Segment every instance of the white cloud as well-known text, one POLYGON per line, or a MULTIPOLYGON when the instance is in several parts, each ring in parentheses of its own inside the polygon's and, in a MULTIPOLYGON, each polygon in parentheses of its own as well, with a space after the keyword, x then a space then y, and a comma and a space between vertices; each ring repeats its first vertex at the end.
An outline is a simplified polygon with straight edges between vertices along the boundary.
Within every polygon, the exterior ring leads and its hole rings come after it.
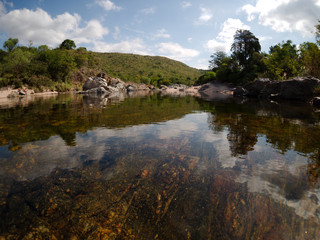
POLYGON ((305 37, 309 36, 310 38, 313 34, 315 25, 319 16, 320 8, 320 0, 257 0, 255 5, 249 4, 245 5, 240 9, 247 13, 248 20, 251 21, 258 17, 259 24, 266 26, 270 26, 274 30, 278 32, 291 32, 295 31, 300 32, 301 35, 305 37))
POLYGON ((137 38, 136 39, 123 41, 116 43, 109 43, 98 41, 94 42, 94 49, 92 50, 99 52, 112 52, 131 53, 143 55, 148 55, 150 54, 147 48, 145 43, 141 39, 137 38))
POLYGON ((1 1, 0 3, 0 16, 6 13, 6 9, 3 3, 1 1))
POLYGON ((122 8, 115 5, 112 1, 108 0, 96 0, 96 4, 97 4, 102 7, 107 11, 109 11, 113 10, 118 11, 122 9, 122 8))
POLYGON ((46 44, 54 48, 58 44, 59 44, 64 40, 68 38, 72 39, 77 43, 89 43, 95 40, 101 39, 104 35, 108 34, 108 29, 102 26, 98 20, 92 20, 86 23, 86 27, 82 28, 79 26, 81 22, 81 17, 77 14, 64 13, 53 18, 45 11, 39 8, 35 11, 26 9, 14 10, 0 16, 0 31, 4 32, 9 36, 15 37, 19 39, 21 43, 26 44, 30 40, 35 44, 46 44))
POLYGON ((150 7, 152 8, 146 8, 141 10, 140 12, 146 14, 154 14, 155 12, 155 7, 150 7))
POLYGON ((113 36, 113 37, 116 41, 119 37, 120 33, 120 29, 117 25, 114 29, 115 29, 113 36))
POLYGON ((229 18, 223 23, 223 27, 222 30, 215 39, 209 40, 206 45, 206 46, 210 51, 211 52, 215 52, 220 51, 229 52, 232 44, 233 42, 233 37, 237 30, 242 29, 250 30, 250 27, 242 23, 241 21, 242 20, 229 18))
POLYGON ((189 2, 183 1, 185 2, 182 2, 181 6, 184 10, 185 9, 192 6, 193 5, 189 2))
POLYGON ((200 10, 201 10, 201 14, 199 18, 197 19, 196 24, 203 24, 209 21, 213 17, 211 12, 210 10, 203 7, 201 7, 200 10))
POLYGON ((166 29, 159 29, 154 35, 152 38, 154 39, 159 38, 169 38, 171 37, 169 33, 167 33, 166 29))
POLYGON ((158 52, 163 55, 176 60, 181 61, 189 60, 199 55, 200 54, 197 50, 184 48, 180 45, 177 43, 169 42, 165 42, 167 43, 159 43, 156 47, 158 48, 158 52))

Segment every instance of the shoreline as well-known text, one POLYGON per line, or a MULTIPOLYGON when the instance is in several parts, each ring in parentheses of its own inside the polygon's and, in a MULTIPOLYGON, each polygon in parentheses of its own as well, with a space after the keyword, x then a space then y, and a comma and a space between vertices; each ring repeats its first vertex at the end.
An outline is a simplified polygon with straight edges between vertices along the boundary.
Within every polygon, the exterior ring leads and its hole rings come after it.
MULTIPOLYGON (((203 85, 187 87, 188 86, 169 86, 158 90, 162 95, 166 95, 179 97, 188 96, 193 96, 201 98, 207 100, 226 99, 233 96, 233 91, 228 85, 220 83, 208 83, 203 85)), ((19 105, 23 105, 33 100, 38 97, 48 97, 56 95, 62 94, 79 93, 76 91, 62 92, 52 91, 34 93, 31 89, 26 95, 17 95, 13 97, 7 97, 14 92, 18 94, 18 89, 6 88, 2 88, 0 91, 0 108, 5 107, 19 105)), ((139 90, 136 91, 139 92, 139 90)))

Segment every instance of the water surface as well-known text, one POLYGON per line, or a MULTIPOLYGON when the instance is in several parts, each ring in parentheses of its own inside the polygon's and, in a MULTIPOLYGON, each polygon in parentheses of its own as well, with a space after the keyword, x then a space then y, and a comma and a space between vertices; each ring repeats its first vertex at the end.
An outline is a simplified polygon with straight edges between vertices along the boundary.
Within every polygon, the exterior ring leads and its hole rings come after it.
POLYGON ((319 114, 307 105, 300 103, 270 103, 255 101, 236 102, 232 100, 221 102, 208 102, 192 97, 168 97, 156 95, 121 99, 94 99, 83 96, 63 95, 47 98, 41 98, 0 108, 0 238, 11 239, 320 239, 320 224, 319 157, 320 137, 319 114))

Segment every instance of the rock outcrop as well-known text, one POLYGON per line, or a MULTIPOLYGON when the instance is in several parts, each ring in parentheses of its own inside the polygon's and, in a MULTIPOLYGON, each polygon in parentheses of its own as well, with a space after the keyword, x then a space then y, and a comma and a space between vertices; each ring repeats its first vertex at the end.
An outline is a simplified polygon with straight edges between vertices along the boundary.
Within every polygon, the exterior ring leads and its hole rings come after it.
POLYGON ((86 81, 83 86, 83 91, 80 93, 86 94, 107 95, 115 92, 126 91, 125 84, 124 82, 117 78, 109 78, 111 77, 103 78, 99 76, 95 77, 89 77, 86 81))
POLYGON ((234 96, 244 96, 264 98, 278 99, 297 100, 310 100, 316 96, 316 89, 320 87, 320 80, 312 77, 299 77, 284 81, 277 82, 266 79, 259 79, 254 82, 245 85, 243 89, 234 92, 234 96))
POLYGON ((83 91, 79 93, 81 94, 85 94, 103 96, 107 96, 111 94, 118 93, 125 93, 137 91, 148 91, 152 89, 151 87, 145 84, 130 83, 126 83, 121 80, 118 78, 112 78, 103 73, 99 73, 96 77, 91 77, 87 78, 87 79, 83 86, 83 91))

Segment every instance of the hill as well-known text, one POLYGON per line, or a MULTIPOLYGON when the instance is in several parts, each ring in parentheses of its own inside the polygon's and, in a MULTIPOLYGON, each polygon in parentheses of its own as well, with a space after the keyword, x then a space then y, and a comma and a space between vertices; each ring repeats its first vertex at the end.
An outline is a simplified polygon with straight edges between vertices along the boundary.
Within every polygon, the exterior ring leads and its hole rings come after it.
POLYGON ((113 77, 118 77, 124 81, 151 84, 155 86, 166 85, 177 83, 191 85, 200 77, 201 72, 180 62, 163 57, 149 56, 143 56, 131 54, 113 53, 100 53, 88 51, 82 47, 76 49, 68 48, 49 49, 47 46, 43 45, 38 47, 15 46, 14 48, 6 51, 0 50, 0 87, 14 86, 16 88, 26 87, 31 88, 37 91, 53 90, 60 91, 67 91, 73 89, 81 89, 86 77, 94 75, 100 72, 104 72, 113 77))
POLYGON ((192 68, 181 62, 164 57, 156 56, 143 56, 134 54, 114 53, 97 53, 97 55, 101 60, 101 64, 102 70, 112 77, 118 77, 125 81, 140 82, 148 84, 152 84, 158 86, 162 84, 182 83, 183 84, 191 85, 201 76, 201 72, 198 69, 192 68))

